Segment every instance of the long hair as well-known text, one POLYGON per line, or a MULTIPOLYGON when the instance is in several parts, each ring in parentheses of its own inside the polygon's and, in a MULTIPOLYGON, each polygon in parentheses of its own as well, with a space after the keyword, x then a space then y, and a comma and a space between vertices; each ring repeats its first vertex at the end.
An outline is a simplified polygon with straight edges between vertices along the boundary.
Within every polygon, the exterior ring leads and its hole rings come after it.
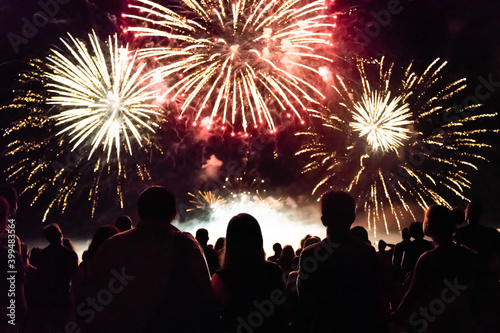
POLYGON ((263 240, 260 226, 256 219, 249 214, 242 213, 235 216, 230 220, 227 229, 223 268, 236 267, 251 267, 259 264, 265 262, 265 254, 263 248, 263 240))

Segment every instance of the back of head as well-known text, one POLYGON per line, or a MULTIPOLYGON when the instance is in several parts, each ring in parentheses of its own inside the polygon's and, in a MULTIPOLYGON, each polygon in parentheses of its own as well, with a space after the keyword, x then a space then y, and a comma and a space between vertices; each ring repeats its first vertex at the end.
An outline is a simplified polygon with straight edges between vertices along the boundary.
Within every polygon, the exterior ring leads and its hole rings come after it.
POLYGON ((120 216, 116 219, 114 224, 117 229, 121 232, 126 231, 132 229, 132 221, 130 217, 125 215, 121 215, 123 216, 120 216))
POLYGON ((218 252, 224 250, 225 246, 225 238, 223 237, 219 237, 216 242, 214 246, 214 250, 218 252))
POLYGON ((100 246, 108 239, 114 235, 120 232, 115 226, 110 225, 106 225, 99 228, 95 233, 89 246, 87 253, 87 259, 91 259, 100 246))
POLYGON ((312 236, 314 237, 311 237, 307 240, 306 241, 304 244, 304 248, 305 248, 313 244, 319 243, 322 240, 318 237, 316 236, 312 236))
POLYGON ((282 245, 280 243, 276 243, 274 244, 273 245, 273 250, 275 253, 276 254, 280 255, 282 251, 282 245))
POLYGON ((312 237, 310 234, 308 234, 303 238, 301 239, 300 244, 300 248, 304 248, 304 245, 307 240, 312 237))
POLYGON ((441 241, 444 240, 451 240, 456 229, 456 225, 452 214, 450 210, 446 207, 438 205, 431 205, 427 210, 425 214, 425 218, 424 225, 425 234, 433 238, 433 240, 441 241))
POLYGON ((228 224, 226 238, 226 247, 224 261, 224 267, 232 267, 236 266, 245 267, 261 263, 265 261, 264 254, 262 233, 259 225, 256 219, 252 216, 244 212, 233 217, 228 224))
POLYGON ((403 228, 402 231, 402 239, 406 241, 409 241, 411 238, 410 231, 409 233, 409 228, 403 228))
POLYGON ((483 214, 483 207, 480 203, 474 202, 470 202, 467 207, 466 212, 466 217, 468 221, 468 223, 473 225, 475 224, 479 224, 480 219, 483 214))
POLYGON ((63 236, 62 232, 58 224, 54 223, 48 225, 43 228, 43 234, 44 236, 50 244, 55 244, 57 245, 62 244, 63 236))
POLYGON ((340 191, 330 191, 323 195, 321 199, 321 204, 322 220, 323 224, 333 231, 344 232, 348 232, 355 219, 355 211, 356 207, 354 199, 348 193, 340 191))
POLYGON ((290 260, 294 258, 295 256, 295 252, 292 246, 291 245, 287 245, 283 247, 281 254, 280 259, 285 260, 290 260))
POLYGON ((384 240, 380 240, 378 243, 378 249, 380 252, 384 252, 387 246, 386 242, 384 240))
POLYGON ((369 235, 368 237, 368 232, 364 227, 360 226, 356 226, 352 228, 351 227, 350 232, 351 236, 357 239, 367 243, 370 244, 369 235))
POLYGON ((423 227, 423 223, 421 222, 416 221, 416 222, 411 223, 409 227, 409 232, 411 236, 417 240, 423 239, 424 237, 423 227))
POLYGON ((10 211, 9 215, 11 216, 15 215, 16 210, 17 212, 18 199, 17 190, 16 192, 15 188, 9 185, 1 185, 0 188, 0 197, 4 197, 5 199, 8 203, 10 207, 10 211))
POLYGON ((9 205, 7 201, 4 197, 0 197, 0 232, 2 232, 6 229, 8 221, 9 211, 9 205))
POLYGON ((201 228, 196 231, 196 235, 195 237, 198 242, 203 246, 206 246, 209 239, 209 235, 208 230, 204 229, 205 228, 201 228))
POLYGON ((146 221, 158 221, 170 223, 176 217, 176 201, 174 195, 162 187, 154 186, 143 191, 138 200, 138 212, 141 222, 146 221))

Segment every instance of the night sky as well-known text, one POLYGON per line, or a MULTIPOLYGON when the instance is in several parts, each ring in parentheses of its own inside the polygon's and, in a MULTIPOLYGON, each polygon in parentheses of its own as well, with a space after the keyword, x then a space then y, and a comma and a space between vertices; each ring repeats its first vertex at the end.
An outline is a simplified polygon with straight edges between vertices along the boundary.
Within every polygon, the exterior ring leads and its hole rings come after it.
MULTIPOLYGON (((383 56, 404 68, 413 60, 417 69, 423 70, 436 56, 448 61, 446 83, 466 76, 468 83, 468 89, 462 96, 475 95, 478 87, 490 81, 492 93, 482 102, 485 111, 500 112, 500 6, 496 1, 486 0, 468 1, 464 0, 374 1, 349 1, 339 0, 331 3, 330 10, 338 15, 337 45, 335 53, 347 57, 379 58, 383 56), (394 14, 383 16, 390 9, 394 9, 394 14)), ((128 186, 126 198, 129 204, 121 211, 113 200, 104 200, 96 213, 96 220, 91 220, 88 212, 89 204, 83 199, 73 204, 65 216, 51 215, 51 221, 60 223, 69 236, 87 235, 96 228, 96 224, 106 224, 118 214, 125 213, 135 216, 135 198, 140 191, 151 184, 161 184, 175 192, 181 202, 185 203, 189 200, 186 194, 199 186, 199 174, 204 163, 213 155, 224 163, 220 170, 227 170, 229 161, 240 161, 251 155, 246 170, 249 178, 255 176, 265 180, 270 193, 298 198, 309 196, 312 186, 311 178, 300 174, 302 164, 294 155, 301 141, 293 135, 296 129, 291 126, 280 131, 275 139, 263 137, 250 144, 250 155, 242 154, 240 150, 249 148, 239 140, 226 136, 213 136, 201 142, 179 123, 179 132, 166 139, 170 145, 167 153, 153 165, 153 180, 148 183, 135 183, 128 186)), ((51 7, 53 17, 28 38, 23 38, 23 24, 39 19, 37 12, 43 9, 36 0, 3 0, 0 5, 0 105, 8 104, 14 97, 12 91, 17 88, 17 75, 26 69, 26 59, 44 57, 51 45, 58 43, 58 39, 69 32, 75 36, 83 37, 94 28, 99 35, 112 34, 120 29, 122 23, 120 13, 126 6, 126 1, 110 0, 59 0, 58 8, 51 7), (13 33, 21 38, 12 43, 13 33)), ((500 139, 492 135, 487 140, 496 147, 486 154, 491 162, 481 164, 477 173, 472 176, 472 189, 468 194, 471 199, 484 202, 487 211, 485 222, 500 228, 500 139)), ((46 204, 46 199, 29 208, 30 198, 21 197, 17 232, 22 237, 37 234, 42 227, 41 216, 46 204)), ((17 116, 4 110, 0 114, 0 123, 3 129, 17 116)), ((489 128, 500 128, 500 117, 483 125, 489 128)), ((8 159, 0 158, 0 169, 5 170, 9 163, 8 159)), ((0 144, 2 151, 8 142, 2 137, 0 144)), ((339 71, 344 69, 340 60, 335 63, 339 71)))

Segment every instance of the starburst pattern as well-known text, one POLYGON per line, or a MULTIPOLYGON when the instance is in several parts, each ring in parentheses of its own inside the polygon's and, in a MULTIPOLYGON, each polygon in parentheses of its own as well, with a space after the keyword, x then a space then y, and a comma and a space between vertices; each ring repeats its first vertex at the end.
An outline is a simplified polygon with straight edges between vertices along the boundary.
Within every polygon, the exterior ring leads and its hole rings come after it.
POLYGON ((301 121, 312 103, 317 103, 325 97, 315 85, 320 79, 319 66, 332 61, 329 57, 322 55, 322 50, 332 44, 332 30, 335 26, 326 14, 323 1, 304 2, 300 0, 211 0, 205 1, 183 0, 181 8, 167 8, 149 0, 136 0, 128 7, 139 12, 124 16, 144 24, 131 26, 126 30, 133 32, 138 38, 151 37, 162 40, 162 45, 142 48, 139 56, 156 59, 160 65, 156 73, 169 85, 162 97, 180 104, 181 114, 194 114, 194 125, 203 117, 209 117, 211 123, 237 125, 245 130, 252 125, 256 128, 265 123, 272 131, 276 131, 276 120, 294 115, 301 121))
POLYGON ((443 87, 441 73, 446 63, 437 59, 419 76, 410 65, 405 71, 400 81, 393 77, 393 65, 385 66, 383 59, 367 65, 361 60, 358 64, 361 86, 357 85, 338 77, 334 88, 341 100, 338 112, 315 112, 314 117, 320 120, 322 129, 298 133, 308 141, 296 154, 305 156, 308 162, 303 169, 304 173, 319 172, 320 178, 312 194, 333 189, 349 191, 357 198, 358 206, 367 213, 369 227, 376 233, 376 221, 383 221, 387 233, 389 215, 396 220, 398 227, 405 218, 416 219, 416 206, 425 209, 431 204, 436 203, 450 207, 452 200, 467 200, 466 191, 471 186, 470 173, 477 169, 477 163, 486 160, 483 154, 490 146, 482 141, 481 134, 499 131, 481 128, 480 120, 496 117, 496 113, 481 113, 480 104, 458 109, 452 102, 452 98, 466 87, 465 79, 458 80, 443 87))

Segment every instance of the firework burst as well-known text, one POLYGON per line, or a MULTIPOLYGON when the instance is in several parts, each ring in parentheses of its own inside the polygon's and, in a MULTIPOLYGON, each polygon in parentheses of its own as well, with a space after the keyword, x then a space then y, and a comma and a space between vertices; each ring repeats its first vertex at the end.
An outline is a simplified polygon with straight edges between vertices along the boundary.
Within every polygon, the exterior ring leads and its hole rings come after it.
POLYGON ((52 208, 57 207, 64 213, 71 197, 79 197, 85 190, 92 205, 92 216, 96 207, 100 192, 114 190, 123 206, 123 185, 135 173, 141 181, 150 179, 147 163, 154 151, 162 151, 152 138, 162 119, 157 106, 152 104, 156 96, 149 79, 149 75, 143 73, 145 64, 137 64, 136 53, 130 52, 127 46, 121 46, 116 37, 108 39, 106 45, 94 34, 89 35, 89 44, 70 35, 68 39, 60 39, 65 47, 51 50, 50 55, 43 61, 37 60, 30 62, 33 67, 30 73, 21 75, 23 90, 11 105, 4 107, 16 110, 24 114, 21 119, 12 123, 5 133, 10 142, 4 155, 11 167, 7 171, 8 179, 19 184, 26 184, 22 194, 29 192, 34 193, 32 205, 48 192, 52 197, 44 216, 44 221, 52 208), (128 158, 133 154, 138 156, 133 159, 128 158))
POLYGON ((325 97, 314 84, 321 81, 318 67, 333 60, 321 54, 321 50, 331 45, 331 31, 335 26, 326 13, 323 1, 302 2, 298 0, 211 0, 205 1, 183 0, 181 9, 169 9, 149 0, 137 0, 130 7, 139 13, 124 15, 144 24, 127 28, 138 37, 151 37, 164 41, 162 46, 142 48, 139 56, 156 59, 161 65, 156 74, 166 81, 169 86, 163 94, 163 98, 180 104, 181 115, 187 113, 194 114, 194 126, 202 117, 209 117, 210 126, 215 122, 232 126, 237 123, 246 131, 249 126, 257 127, 264 123, 275 132, 277 119, 294 115, 303 123, 303 118, 312 103, 317 103, 325 97))
POLYGON ((219 208, 223 206, 226 201, 219 195, 215 194, 211 191, 200 191, 196 194, 188 192, 188 193, 192 198, 190 201, 194 208, 187 209, 186 211, 188 212, 196 210, 214 210, 219 208))
POLYGON ((420 76, 414 72, 411 65, 404 71, 401 80, 394 79, 392 64, 387 66, 382 59, 367 66, 363 61, 358 62, 360 85, 349 85, 337 76, 337 84, 333 86, 341 100, 339 112, 317 112, 313 115, 322 122, 322 130, 297 133, 308 141, 296 154, 306 156, 308 162, 302 172, 321 171, 323 175, 313 190, 313 194, 333 189, 349 191, 358 199, 358 206, 363 207, 368 216, 368 226, 376 232, 376 221, 384 221, 385 231, 389 233, 387 209, 391 211, 390 217, 395 219, 399 228, 406 216, 415 220, 415 204, 425 210, 432 202, 450 207, 449 197, 467 200, 465 192, 471 186, 469 173, 477 169, 476 164, 485 159, 481 154, 481 149, 490 147, 481 141, 480 135, 490 131, 479 127, 479 120, 497 116, 497 114, 481 113, 479 104, 459 109, 451 103, 452 97, 466 87, 465 79, 458 80, 442 88, 441 72, 446 63, 436 59, 420 76))

